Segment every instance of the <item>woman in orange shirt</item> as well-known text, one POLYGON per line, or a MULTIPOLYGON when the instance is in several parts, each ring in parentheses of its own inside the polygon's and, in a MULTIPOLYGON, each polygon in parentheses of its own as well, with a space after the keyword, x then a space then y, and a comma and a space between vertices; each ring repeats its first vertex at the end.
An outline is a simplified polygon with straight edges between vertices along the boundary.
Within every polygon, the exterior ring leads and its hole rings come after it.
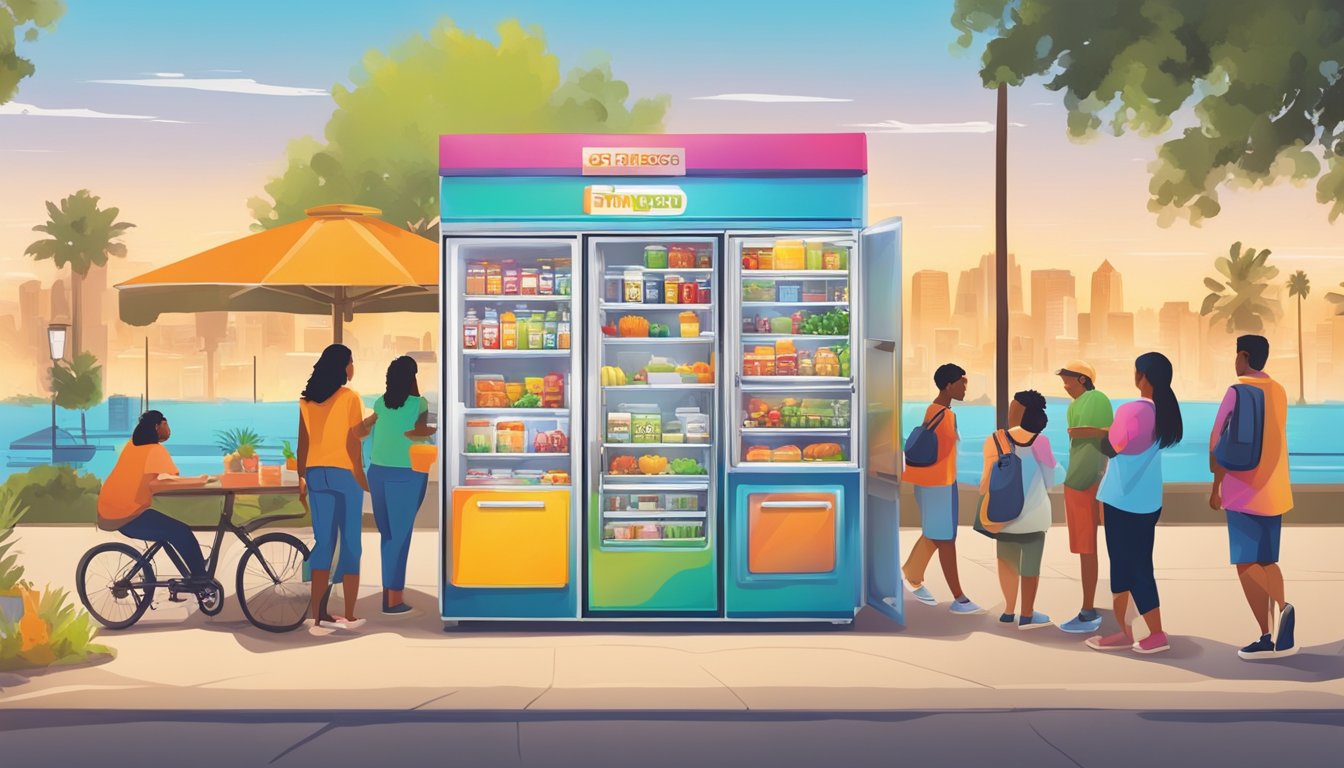
POLYGON ((365 622, 354 615, 358 595, 363 499, 368 486, 364 473, 360 442, 369 433, 363 422, 363 406, 358 394, 345 386, 355 373, 351 349, 335 343, 324 350, 315 366, 301 398, 297 462, 300 479, 300 498, 310 505, 315 543, 309 559, 312 575, 311 626, 318 634, 333 629, 356 629, 365 622), (339 565, 345 597, 345 613, 337 618, 325 615, 323 604, 328 588, 333 558, 339 541, 339 565))

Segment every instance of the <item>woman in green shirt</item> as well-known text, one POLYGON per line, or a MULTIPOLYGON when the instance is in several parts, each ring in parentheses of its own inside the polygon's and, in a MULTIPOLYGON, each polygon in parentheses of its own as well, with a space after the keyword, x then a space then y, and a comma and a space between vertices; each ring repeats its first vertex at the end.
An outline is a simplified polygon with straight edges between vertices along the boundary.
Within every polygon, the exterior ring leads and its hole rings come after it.
POLYGON ((411 357, 401 356, 392 361, 387 370, 385 394, 374 403, 371 460, 368 479, 375 519, 380 534, 383 589, 383 613, 389 615, 407 614, 412 610, 403 600, 413 522, 425 497, 428 475, 412 470, 410 455, 411 442, 434 435, 435 430, 427 426, 428 402, 421 396, 416 378, 417 364, 411 357))

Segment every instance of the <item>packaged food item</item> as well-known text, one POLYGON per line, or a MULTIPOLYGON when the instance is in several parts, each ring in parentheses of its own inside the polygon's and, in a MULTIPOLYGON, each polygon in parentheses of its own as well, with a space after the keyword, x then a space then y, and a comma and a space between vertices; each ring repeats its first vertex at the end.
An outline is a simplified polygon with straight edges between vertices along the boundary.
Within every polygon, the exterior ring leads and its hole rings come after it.
POLYGON ((557 328, 557 344, 559 349, 566 350, 571 348, 572 325, 569 310, 561 310, 557 328))
POLYGON ((799 375, 808 377, 816 375, 815 371, 814 362, 810 352, 804 351, 799 353, 798 367, 799 375))
POLYGON ((570 296, 572 289, 572 260, 568 257, 556 259, 555 264, 556 286, 555 291, 556 295, 570 296))
POLYGON ((833 247, 829 247, 823 253, 822 269, 830 271, 836 271, 841 269, 839 252, 833 247))
POLYGON ((505 382, 505 392, 508 399, 511 404, 519 401, 525 393, 523 382, 505 382))
POLYGON ((626 270, 624 274, 624 303, 642 303, 644 296, 643 273, 639 270, 626 270))
POLYGON ((670 494, 665 497, 666 509, 670 511, 697 511, 699 506, 697 496, 690 494, 670 494))
POLYGON ((542 402, 541 407, 551 409, 559 409, 564 407, 565 395, 565 379, 563 374, 558 372, 551 372, 544 377, 541 398, 542 402))
POLYGON ((684 311, 679 314, 680 332, 680 336, 686 338, 695 337, 699 337, 700 333, 700 325, 697 313, 690 311, 684 311))
POLYGON ((535 436, 533 441, 532 452, 537 453, 560 454, 567 453, 569 449, 568 434, 562 429, 554 429, 556 430, 539 431, 535 436))
POLYGON ((475 408, 506 408, 510 406, 507 396, 506 388, 503 376, 491 374, 483 374, 474 376, 475 408))
POLYGON ((676 409, 675 415, 682 424, 686 434, 686 442, 693 443, 708 443, 710 438, 709 416, 695 407, 684 407, 676 409))
POLYGON ((463 343, 464 349, 478 349, 480 342, 480 321, 474 308, 470 308, 463 322, 463 343))
POLYGON ((697 299, 696 303, 707 305, 711 303, 711 287, 709 278, 702 278, 697 280, 697 299))
POLYGON ((650 276, 644 279, 644 294, 643 301, 647 304, 664 304, 663 298, 664 283, 661 277, 657 276, 650 276))
POLYGON ((554 295, 555 291, 555 274, 554 267, 550 259, 539 259, 539 279, 538 286, 540 295, 554 295))
POLYGON ((505 454, 519 454, 525 452, 525 446, 526 428, 524 423, 520 421, 501 421, 495 424, 495 435, 496 453, 505 454))
POLYGON ((839 261, 838 269, 843 270, 848 270, 849 266, 849 248, 845 246, 836 246, 836 250, 839 261))
POLYGON ((631 412, 631 434, 633 443, 662 443, 662 423, 661 414, 657 412, 657 408, 655 406, 652 413, 631 412))
POLYGON ((518 337, 516 315, 512 312, 506 311, 501 314, 499 318, 500 348, 506 350, 518 349, 518 337))
POLYGON ((540 397, 543 393, 544 381, 542 377, 524 377, 524 385, 526 394, 533 395, 540 397))
POLYGON ((516 260, 509 259, 502 262, 502 286, 504 295, 518 295, 520 290, 521 274, 520 269, 516 260))
POLYGON ((633 498, 633 506, 636 510, 643 511, 660 511, 662 507, 662 497, 658 495, 645 494, 636 496, 633 498))
POLYGON ((632 416, 627 412, 612 412, 607 414, 607 433, 606 442, 623 444, 631 442, 632 416))
POLYGON ((532 312, 525 322, 527 339, 527 348, 532 349, 543 349, 544 321, 544 315, 539 312, 532 312))
POLYGON ((822 281, 808 281, 803 284, 801 291, 801 300, 804 302, 822 302, 827 300, 826 282, 822 281))
POLYGON ((823 258, 825 243, 819 240, 807 240, 804 247, 805 269, 810 270, 821 270, 823 267, 823 258))
POLYGON ((625 511, 629 509, 630 496, 622 494, 616 494, 606 496, 606 511, 625 511))
POLYGON ((769 320, 770 332, 776 334, 789 334, 793 333, 793 323, 790 317, 774 317, 769 320))
POLYGON ((832 461, 841 462, 845 460, 842 446, 837 443, 828 442, 824 443, 815 443, 806 447, 803 452, 803 461, 832 461))
POLYGON ((833 349, 829 347, 821 347, 816 352, 814 359, 815 372, 817 376, 826 377, 839 377, 841 374, 841 369, 839 357, 833 349))
POLYGON ((486 275, 486 295, 503 295, 502 280, 502 268, 500 264, 486 261, 484 264, 486 275))
POLYGON ((803 458, 801 450, 797 446, 787 445, 773 450, 772 461, 777 462, 801 462, 803 458))
POLYGON ((798 360, 795 346, 792 340, 782 339, 776 342, 775 353, 775 375, 784 376, 798 376, 798 360))
POLYGON ((559 319, 558 313, 554 310, 550 310, 545 313, 543 329, 543 342, 542 349, 553 350, 558 349, 558 341, 559 319))
POLYGON ((500 326, 498 316, 494 308, 487 308, 480 327, 480 349, 499 349, 500 341, 500 326))
POLYGON ((473 261, 468 263, 466 270, 465 291, 466 295, 473 296, 477 296, 486 295, 486 267, 484 262, 473 261))
POLYGON ((644 266, 648 269, 664 269, 668 268, 668 250, 665 246, 657 245, 652 245, 644 247, 644 266))
POLYGON ((744 460, 748 462, 769 462, 773 460, 773 453, 770 448, 759 446, 752 446, 747 448, 746 454, 744 460))
POLYGON ((685 436, 681 422, 674 420, 663 422, 662 433, 662 442, 667 443, 685 443, 685 436))
POLYGON ((463 451, 468 454, 493 453, 495 441, 494 425, 488 420, 467 420, 466 425, 466 432, 463 451))
POLYGON ((681 277, 676 275, 667 275, 664 279, 664 286, 663 290, 664 300, 666 304, 678 304, 680 297, 680 287, 682 283, 681 277))
POLYGON ((779 240, 775 242, 773 251, 774 259, 774 269, 784 271, 796 271, 805 269, 805 252, 803 240, 779 240))
POLYGON ((800 285, 796 284, 780 284, 778 287, 778 301, 782 303, 792 303, 801 301, 801 290, 800 285))
POLYGON ((696 268, 701 269, 712 269, 713 267, 711 247, 709 245, 696 247, 696 268))
POLYGON ((679 296, 678 303, 685 304, 698 304, 698 286, 696 282, 690 280, 679 283, 679 296))
POLYGON ((639 540, 656 540, 662 538, 661 531, 659 525, 655 523, 644 523, 639 525, 634 537, 639 540))
POLYGON ((694 268, 696 264, 696 254, 694 248, 690 246, 680 245, 682 246, 672 246, 668 252, 668 261, 669 267, 676 269, 685 269, 694 268))
MULTIPOLYGON (((773 302, 777 301, 776 281, 772 280, 742 280, 742 297, 745 302, 773 302)), ((702 301, 698 303, 709 303, 702 301)))
POLYGON ((538 295, 540 291, 540 274, 538 269, 530 268, 526 268, 521 270, 519 291, 520 295, 538 295))

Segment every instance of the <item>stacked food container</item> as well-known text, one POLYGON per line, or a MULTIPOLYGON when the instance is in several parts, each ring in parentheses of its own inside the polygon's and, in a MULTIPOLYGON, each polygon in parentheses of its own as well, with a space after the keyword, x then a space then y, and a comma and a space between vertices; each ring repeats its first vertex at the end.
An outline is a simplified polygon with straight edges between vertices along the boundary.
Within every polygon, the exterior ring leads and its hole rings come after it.
POLYGON ((896 550, 900 222, 863 231, 866 161, 863 135, 592 135, 444 136, 441 141, 445 370, 444 446, 460 446, 444 477, 442 599, 444 620, 507 619, 851 620, 864 601, 901 618, 896 550))

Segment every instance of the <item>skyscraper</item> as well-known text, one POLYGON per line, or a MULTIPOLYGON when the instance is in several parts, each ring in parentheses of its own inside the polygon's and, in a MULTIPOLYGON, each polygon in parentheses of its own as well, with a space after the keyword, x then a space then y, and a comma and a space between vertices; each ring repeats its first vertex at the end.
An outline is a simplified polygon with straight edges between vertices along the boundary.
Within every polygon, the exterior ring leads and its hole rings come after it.
MULTIPOLYGON (((961 273, 958 283, 954 315, 964 340, 975 346, 982 346, 993 341, 995 330, 995 258, 993 254, 985 254, 978 266, 961 273)), ((1021 313, 1023 306, 1021 267, 1016 263, 1015 255, 1008 254, 1008 295, 1009 313, 1021 313)))
POLYGON ((1110 314, 1123 312, 1123 296, 1121 275, 1106 259, 1093 274, 1091 285, 1091 304, 1089 313, 1091 318, 1091 341, 1104 348, 1115 346, 1110 339, 1109 322, 1110 314))
POLYGON ((949 295, 949 276, 946 272, 933 270, 922 270, 912 275, 911 325, 911 339, 913 345, 929 348, 934 345, 934 332, 950 326, 951 310, 949 295))
MULTIPOLYGON (((1048 269, 1031 271, 1031 304, 1032 326, 1031 331, 1038 340, 1045 343, 1063 334, 1061 328, 1051 329, 1049 319, 1051 315, 1049 308, 1052 302, 1061 307, 1063 298, 1073 299, 1075 295, 1075 278, 1069 270, 1048 269)), ((1076 304, 1074 304, 1075 323, 1076 321, 1076 304)), ((1077 337, 1075 332, 1067 335, 1077 337)))

